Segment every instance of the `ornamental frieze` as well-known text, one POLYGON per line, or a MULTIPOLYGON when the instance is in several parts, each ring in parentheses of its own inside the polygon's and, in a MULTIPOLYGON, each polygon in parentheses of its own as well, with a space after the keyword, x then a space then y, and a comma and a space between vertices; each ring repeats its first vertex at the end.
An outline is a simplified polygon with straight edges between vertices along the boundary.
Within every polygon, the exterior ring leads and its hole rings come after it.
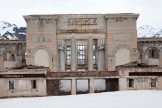
POLYGON ((26 19, 26 22, 29 23, 51 23, 56 21, 55 17, 54 19, 45 19, 39 18, 41 19, 26 19))
POLYGON ((111 17, 113 18, 108 18, 109 21, 120 22, 125 22, 123 21, 128 20, 128 18, 124 17, 111 17))
POLYGON ((68 24, 69 26, 76 25, 97 25, 97 18, 69 18, 68 20, 68 24))
POLYGON ((130 20, 135 21, 137 20, 137 17, 111 17, 107 19, 109 20, 108 21, 118 22, 122 22, 130 20))

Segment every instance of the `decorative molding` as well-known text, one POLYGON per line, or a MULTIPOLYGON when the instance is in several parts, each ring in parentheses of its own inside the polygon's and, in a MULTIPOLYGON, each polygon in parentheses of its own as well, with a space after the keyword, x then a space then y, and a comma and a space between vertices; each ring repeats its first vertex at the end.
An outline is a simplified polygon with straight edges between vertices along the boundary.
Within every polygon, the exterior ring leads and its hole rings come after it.
POLYGON ((79 25, 97 25, 97 18, 69 18, 68 21, 68 26, 79 25))
POLYGON ((46 50, 48 52, 49 56, 49 57, 53 57, 53 55, 50 49, 45 46, 41 45, 37 47, 36 47, 31 50, 31 57, 34 57, 35 52, 40 49, 46 50))
POLYGON ((109 19, 108 17, 108 21, 121 22, 125 22, 123 21, 128 20, 128 18, 124 17, 110 17, 109 19))
POLYGON ((27 49, 27 53, 30 54, 31 53, 31 49, 27 49))
POLYGON ((112 55, 116 56, 115 55, 118 49, 123 48, 125 48, 129 50, 131 55, 133 54, 133 49, 129 48, 131 47, 125 44, 122 44, 117 46, 113 49, 112 54, 112 55))
POLYGON ((138 18, 139 17, 132 17, 132 20, 136 22, 138 18))
POLYGON ((135 22, 137 21, 138 17, 110 17, 106 19, 111 22, 122 22, 126 21, 131 20, 135 22))
POLYGON ((25 19, 27 23, 48 23, 46 24, 50 23, 55 22, 58 20, 55 18, 49 18, 51 19, 47 18, 29 18, 25 19))
POLYGON ((57 30, 58 35, 60 33, 106 33, 106 30, 104 29, 71 29, 67 30, 57 30))

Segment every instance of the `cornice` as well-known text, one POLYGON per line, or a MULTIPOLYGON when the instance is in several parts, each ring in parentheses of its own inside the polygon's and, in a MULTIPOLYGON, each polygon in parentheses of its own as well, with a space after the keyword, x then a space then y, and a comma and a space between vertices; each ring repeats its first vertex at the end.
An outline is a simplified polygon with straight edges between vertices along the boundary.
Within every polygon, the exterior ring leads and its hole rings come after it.
POLYGON ((139 14, 135 14, 131 13, 130 14, 128 13, 125 13, 121 14, 106 14, 105 17, 108 21, 119 22, 123 22, 127 20, 131 20, 135 22, 136 22, 139 16, 139 14))
POLYGON ((27 23, 32 22, 33 22, 40 23, 38 22, 45 23, 49 23, 56 22, 58 18, 58 16, 54 15, 26 15, 28 16, 23 16, 25 20, 27 23))

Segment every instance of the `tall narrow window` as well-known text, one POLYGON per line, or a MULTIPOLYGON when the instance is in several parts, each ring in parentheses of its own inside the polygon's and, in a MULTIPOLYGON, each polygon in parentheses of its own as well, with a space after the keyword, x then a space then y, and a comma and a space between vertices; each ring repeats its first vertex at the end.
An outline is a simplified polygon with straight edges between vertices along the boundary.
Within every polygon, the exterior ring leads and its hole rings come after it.
POLYGON ((134 79, 128 79, 128 87, 134 87, 134 79))
POLYGON ((66 48, 66 64, 69 65, 71 64, 71 45, 67 45, 66 48))
POLYGON ((98 53, 97 48, 97 39, 93 39, 93 67, 95 70, 98 69, 97 66, 97 59, 96 59, 98 55, 96 54, 98 53))
POLYGON ((85 64, 85 45, 77 45, 77 64, 85 64))
POLYGON ((96 47, 97 46, 93 45, 93 64, 96 64, 96 47))
POLYGON ((159 52, 155 49, 151 49, 149 52, 149 57, 154 58, 159 58, 159 52))
POLYGON ((14 53, 13 55, 11 51, 10 51, 6 53, 6 57, 5 60, 9 61, 13 61, 14 59, 14 53))
POLYGON ((151 87, 156 87, 156 79, 151 79, 151 87))
POLYGON ((14 89, 14 81, 9 81, 9 89, 14 89))
POLYGON ((36 80, 31 80, 31 89, 36 89, 37 87, 36 80))

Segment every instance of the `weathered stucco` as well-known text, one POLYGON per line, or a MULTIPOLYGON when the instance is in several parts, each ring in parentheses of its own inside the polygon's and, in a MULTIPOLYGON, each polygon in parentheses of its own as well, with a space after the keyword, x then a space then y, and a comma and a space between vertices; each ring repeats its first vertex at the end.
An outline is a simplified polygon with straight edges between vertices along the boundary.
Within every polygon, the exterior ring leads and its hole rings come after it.
POLYGON ((129 90, 140 90, 153 89, 162 90, 162 52, 161 48, 162 44, 161 38, 137 38, 137 33, 136 24, 139 14, 127 13, 117 14, 65 14, 43 15, 31 15, 23 16, 27 24, 27 33, 26 42, 20 41, 0 41, 1 48, 0 57, 0 69, 4 71, 0 71, 0 97, 36 96, 57 95, 64 95, 71 94, 73 95, 83 93, 90 93, 106 91, 129 90), (27 64, 29 68, 23 66, 27 64), (31 67, 36 64, 35 68, 31 67), (15 70, 16 68, 20 68, 19 70, 15 70), (14 82, 14 89, 13 87, 14 82))
MULTIPOLYGON (((27 23, 27 54, 26 56, 27 64, 34 64, 33 62, 33 58, 34 56, 32 52, 39 47, 44 47, 49 50, 51 56, 49 58, 49 66, 52 71, 59 71, 60 62, 59 58, 61 58, 59 54, 57 41, 71 41, 72 49, 73 50, 75 49, 74 45, 78 46, 77 45, 76 43, 80 40, 84 40, 88 42, 87 47, 87 55, 90 55, 90 47, 93 46, 93 41, 96 40, 100 40, 104 39, 105 42, 104 42, 103 46, 105 58, 105 67, 98 67, 98 68, 103 70, 113 71, 115 70, 115 66, 116 54, 117 49, 120 49, 120 46, 125 46, 130 49, 130 56, 127 61, 127 62, 120 63, 120 65, 126 63, 130 61, 132 62, 137 60, 137 40, 136 21, 139 15, 137 14, 128 14, 124 13, 122 14, 66 14, 44 15, 32 15, 24 16, 25 19, 27 23), (88 40, 91 36, 92 42, 88 40)), ((74 58, 73 54, 75 54, 76 53, 72 53, 72 59, 73 62, 70 70, 77 70, 77 66, 74 66, 76 60, 77 63, 77 58, 74 58)), ((90 62, 93 60, 89 60, 87 65, 88 65, 90 71, 94 70, 94 66, 90 62)), ((66 46, 62 45, 63 50, 65 54, 66 52, 66 46)), ((120 60, 124 61, 124 59, 120 58, 120 60)), ((65 63, 60 65, 65 65, 66 63, 62 62, 65 63)), ((87 58, 90 59, 90 57, 87 58)), ((76 49, 75 52, 77 51, 76 49)))

